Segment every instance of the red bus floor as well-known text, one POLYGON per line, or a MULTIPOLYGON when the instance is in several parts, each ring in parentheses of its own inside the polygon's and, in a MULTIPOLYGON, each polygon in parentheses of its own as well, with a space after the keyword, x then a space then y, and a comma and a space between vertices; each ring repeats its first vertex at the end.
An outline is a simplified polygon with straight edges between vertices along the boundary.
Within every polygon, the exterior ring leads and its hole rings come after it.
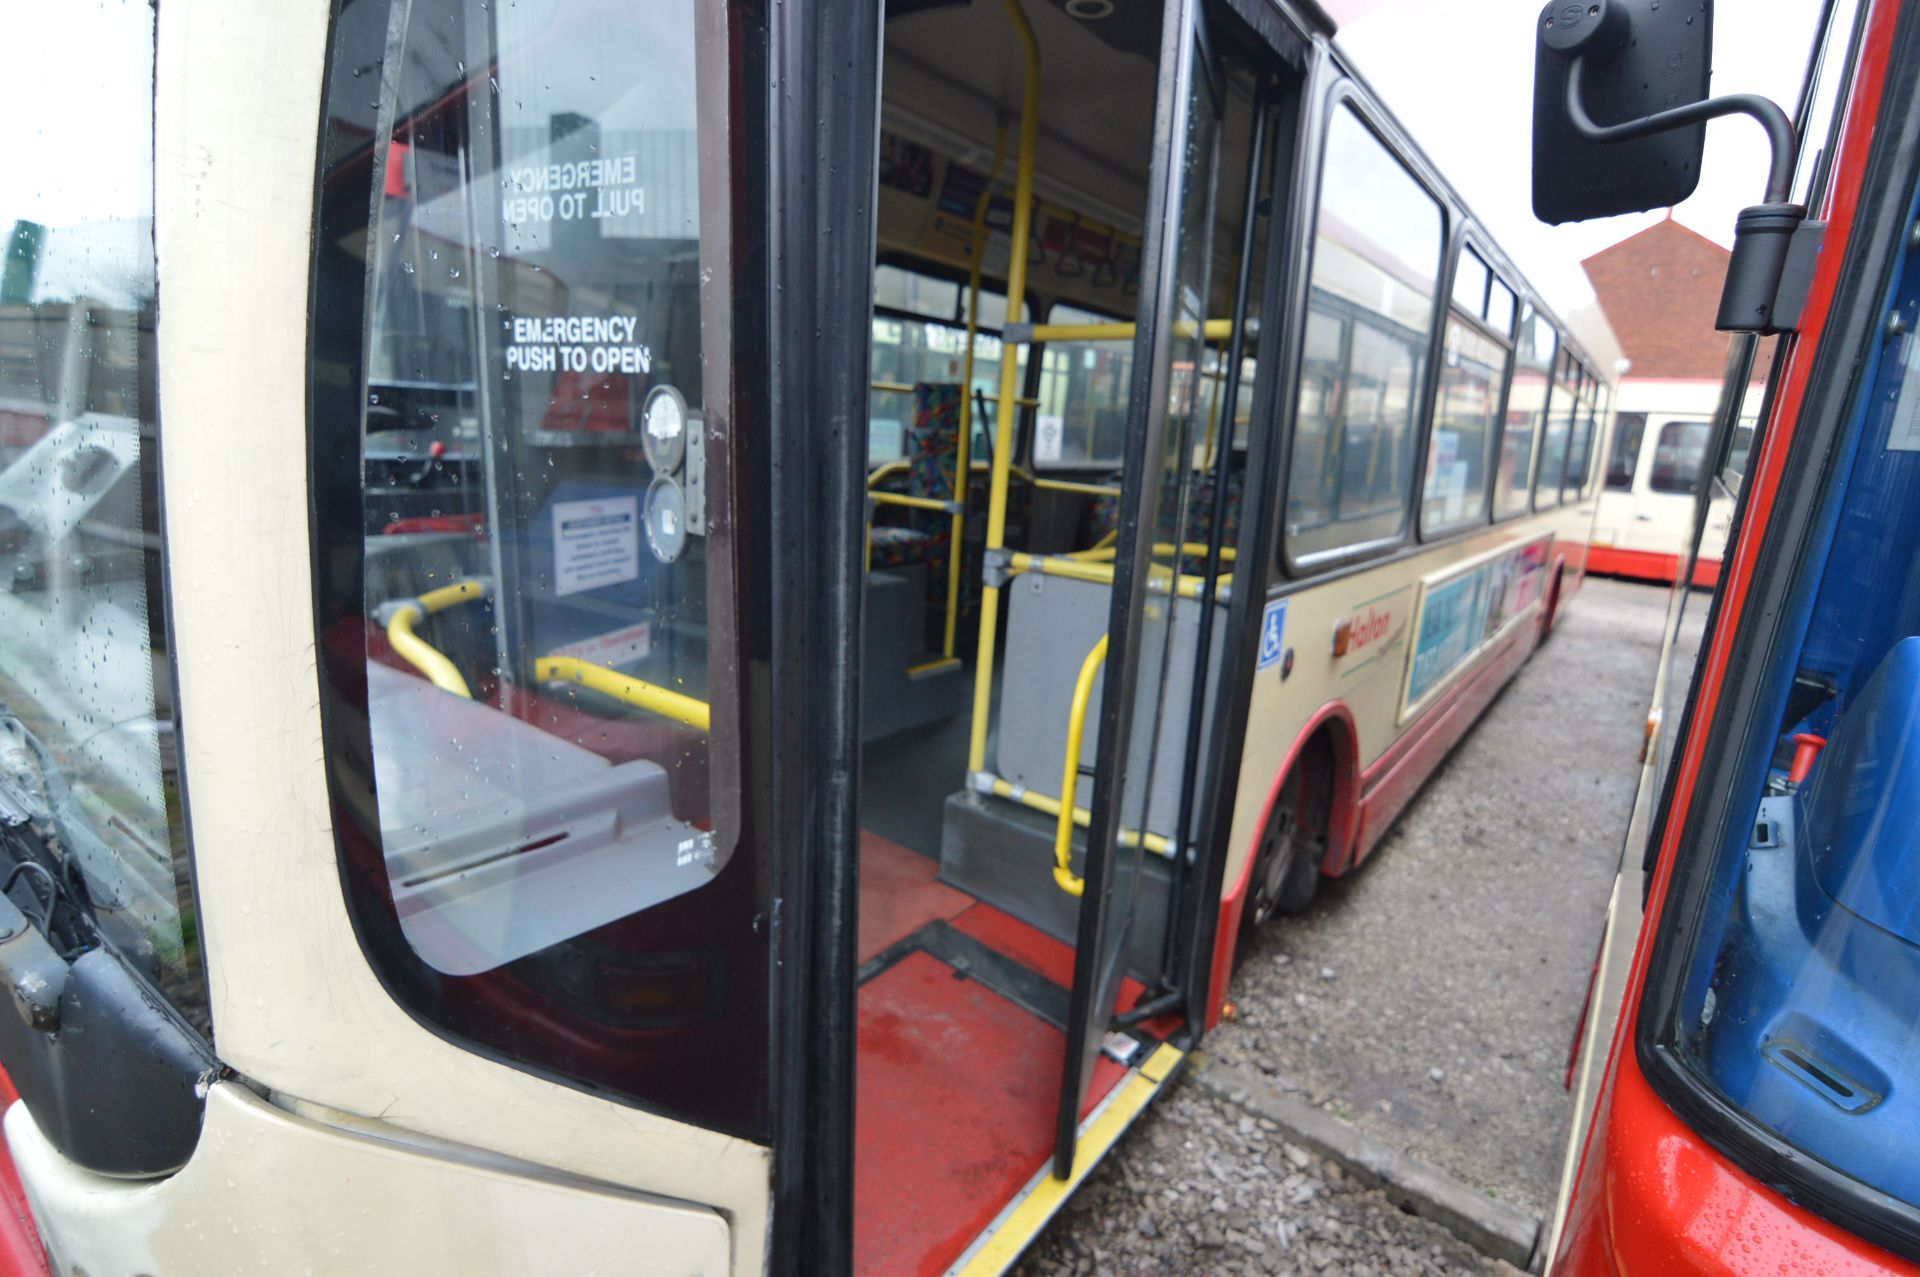
MULTIPOLYGON (((936 880, 936 862, 869 833, 863 836, 857 1057, 855 1270, 864 1277, 939 1277, 1050 1160, 1065 1048, 1064 1017, 1074 958, 1070 947, 936 880)), ((1082 1118, 1128 1074, 1125 1067, 1105 1057, 1097 1063, 1082 1118)), ((1129 1004, 1141 991, 1129 980, 1121 996, 1129 1004)))

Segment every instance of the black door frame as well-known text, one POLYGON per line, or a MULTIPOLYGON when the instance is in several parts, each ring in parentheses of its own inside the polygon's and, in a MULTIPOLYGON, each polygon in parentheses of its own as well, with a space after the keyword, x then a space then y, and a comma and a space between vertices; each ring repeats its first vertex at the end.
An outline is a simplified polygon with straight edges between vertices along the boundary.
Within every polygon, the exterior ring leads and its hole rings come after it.
POLYGON ((747 509, 753 551, 771 569, 773 606, 760 668, 771 679, 773 720, 767 733, 772 847, 773 1167, 770 1274, 838 1274, 852 1271, 860 668, 869 316, 872 300, 882 7, 817 0, 768 0, 766 189, 744 205, 747 215, 767 218, 766 415, 770 445, 764 521, 747 509))

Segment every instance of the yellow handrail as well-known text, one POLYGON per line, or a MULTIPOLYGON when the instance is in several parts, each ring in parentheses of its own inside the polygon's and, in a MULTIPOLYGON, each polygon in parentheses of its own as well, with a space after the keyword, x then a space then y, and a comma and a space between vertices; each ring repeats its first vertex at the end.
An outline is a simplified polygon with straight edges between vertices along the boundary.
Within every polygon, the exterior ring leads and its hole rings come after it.
POLYGON ((955 502, 884 491, 869 491, 868 498, 877 504, 884 504, 947 513, 953 509, 955 502))
POLYGON ((568 656, 548 656, 535 661, 535 676, 537 680, 567 682, 582 686, 659 716, 710 733, 710 705, 699 700, 592 663, 568 656))
MULTIPOLYGON (((571 656, 548 656, 535 661, 536 680, 571 682, 667 719, 710 732, 710 708, 706 703, 659 686, 571 656)), ((413 627, 426 616, 467 601, 485 597, 492 587, 484 578, 468 578, 397 604, 387 624, 387 637, 397 652, 437 687, 468 700, 472 699, 471 689, 449 658, 416 635, 413 627)))
POLYGON ((1066 745, 1061 786, 1061 810, 1056 822, 1054 880, 1062 890, 1075 897, 1083 895, 1084 879, 1071 870, 1071 840, 1074 824, 1072 807, 1068 804, 1068 796, 1076 794, 1085 719, 1093 683, 1106 659, 1109 637, 1103 634, 1084 659, 1074 686, 1068 717, 1066 745))
MULTIPOLYGON (((960 598, 967 502, 971 486, 972 408, 980 294, 982 283, 986 220, 1006 150, 1006 129, 1003 123, 996 130, 995 150, 991 170, 977 197, 970 230, 967 321, 956 458, 954 497, 957 501, 951 525, 942 653, 948 659, 954 658, 960 598)), ((1011 363, 1012 349, 1002 344, 1002 363, 1011 363)), ((1002 379, 1003 394, 1009 383, 1002 379)))
MULTIPOLYGON (((1117 546, 1112 544, 1111 533, 1102 543, 1084 550, 1065 552, 1058 556, 1084 562, 1098 562, 1113 561, 1117 552, 1117 546)), ((1209 552, 1209 547, 1201 543, 1186 542, 1181 545, 1179 552, 1185 556, 1206 556, 1209 552)), ((1237 556, 1236 548, 1222 545, 1220 553, 1223 562, 1234 562, 1237 556)), ((1156 543, 1153 550, 1156 555, 1169 556, 1175 553, 1171 543, 1156 543)))
POLYGON ((1118 496, 1121 492, 1121 487, 1114 485, 1035 477, 1029 481, 1037 488, 1089 495, 1118 496))
MULTIPOLYGON (((1076 556, 1086 553, 1038 555, 1016 551, 1007 558, 1007 569, 1014 574, 1028 572, 1112 586, 1114 578, 1114 565, 1110 562, 1076 556)), ((1205 578, 1189 574, 1174 574, 1161 564, 1149 564, 1148 592, 1166 594, 1169 590, 1169 581, 1175 581, 1180 598, 1197 599, 1203 596, 1205 578)), ((1226 598, 1225 574, 1216 583, 1215 597, 1222 602, 1226 598)))
MULTIPOLYGON (((1106 323, 1062 324, 1036 324, 1026 331, 1025 340, 1035 344, 1048 342, 1131 341, 1136 335, 1136 323, 1115 321, 1106 323)), ((1204 340, 1216 341, 1230 338, 1232 331, 1232 319, 1212 319, 1204 322, 1204 340)), ((1191 334, 1191 321, 1177 321, 1175 327, 1176 334, 1186 336, 1191 334)))
POLYGON ((397 653, 437 687, 465 699, 472 699, 472 694, 465 680, 451 660, 416 635, 413 627, 427 615, 416 603, 407 603, 396 609, 388 621, 386 633, 389 642, 397 653))
MULTIPOLYGON (((1017 319, 1024 308, 1032 217, 1034 172, 1040 109, 1040 58, 1036 36, 1019 0, 1003 0, 1005 10, 1024 51, 1024 70, 1006 295, 1009 321, 1017 319)), ((1008 502, 1008 483, 1016 421, 1017 363, 1010 349, 1003 349, 984 546, 987 555, 1004 547, 1008 502)), ((974 702, 969 741, 968 772, 984 771, 991 704, 1001 587, 988 582, 981 589, 979 641, 977 646, 974 702)))
POLYGON ((402 602, 395 607, 386 624, 386 635, 394 651, 437 687, 465 699, 472 699, 470 687, 451 660, 416 634, 414 627, 427 616, 468 600, 484 597, 490 588, 487 581, 477 578, 466 579, 425 592, 415 599, 402 602))

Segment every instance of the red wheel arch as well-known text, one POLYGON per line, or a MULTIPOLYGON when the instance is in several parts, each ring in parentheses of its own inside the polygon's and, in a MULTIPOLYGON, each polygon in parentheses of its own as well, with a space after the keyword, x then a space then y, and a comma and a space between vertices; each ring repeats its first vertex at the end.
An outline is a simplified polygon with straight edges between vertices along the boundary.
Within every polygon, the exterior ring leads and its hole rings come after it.
POLYGON ((1248 854, 1234 882, 1223 892, 1213 957, 1206 1027, 1217 1025, 1223 1007, 1259 838, 1285 781, 1310 741, 1324 729, 1332 742, 1333 786, 1328 815, 1327 846, 1322 869, 1336 872, 1349 862, 1349 851, 1357 823, 1360 778, 1356 721, 1349 707, 1342 701, 1331 701, 1319 708, 1298 732, 1271 781, 1248 854))

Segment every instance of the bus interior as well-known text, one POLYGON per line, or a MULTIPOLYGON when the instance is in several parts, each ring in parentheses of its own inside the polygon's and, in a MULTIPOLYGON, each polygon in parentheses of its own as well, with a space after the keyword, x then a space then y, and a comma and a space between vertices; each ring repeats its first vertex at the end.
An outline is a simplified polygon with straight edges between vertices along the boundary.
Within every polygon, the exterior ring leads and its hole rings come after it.
MULTIPOLYGON (((855 1248, 859 1272, 939 1272, 961 1259, 1000 1209, 1051 1174, 1079 923, 1081 872, 1093 782, 1120 510, 1131 397, 1161 50, 1160 8, 1042 1, 1019 15, 997 4, 891 5, 885 29, 869 429, 869 557, 864 618, 855 1248), (1008 306, 1021 96, 1027 71, 1026 22, 1041 70, 1023 306, 1008 306), (982 579, 1001 582, 998 618, 983 598, 982 579)), ((1176 487, 1159 495, 1156 527, 1181 529, 1170 561, 1195 589, 1175 601, 1162 668, 1139 692, 1158 701, 1153 776, 1118 1003, 1095 1011, 1129 1026, 1108 1036, 1080 1103, 1084 1123, 1181 1023, 1168 998, 1173 861, 1180 819, 1189 717, 1209 713, 1238 529, 1254 361, 1246 357, 1231 426, 1219 419, 1229 345, 1218 324, 1173 372, 1188 403, 1176 487)), ((1244 226, 1255 113, 1279 100, 1247 61, 1226 62, 1207 228, 1182 227, 1204 243, 1210 318, 1231 298, 1243 242, 1262 245, 1270 201, 1244 226)))

